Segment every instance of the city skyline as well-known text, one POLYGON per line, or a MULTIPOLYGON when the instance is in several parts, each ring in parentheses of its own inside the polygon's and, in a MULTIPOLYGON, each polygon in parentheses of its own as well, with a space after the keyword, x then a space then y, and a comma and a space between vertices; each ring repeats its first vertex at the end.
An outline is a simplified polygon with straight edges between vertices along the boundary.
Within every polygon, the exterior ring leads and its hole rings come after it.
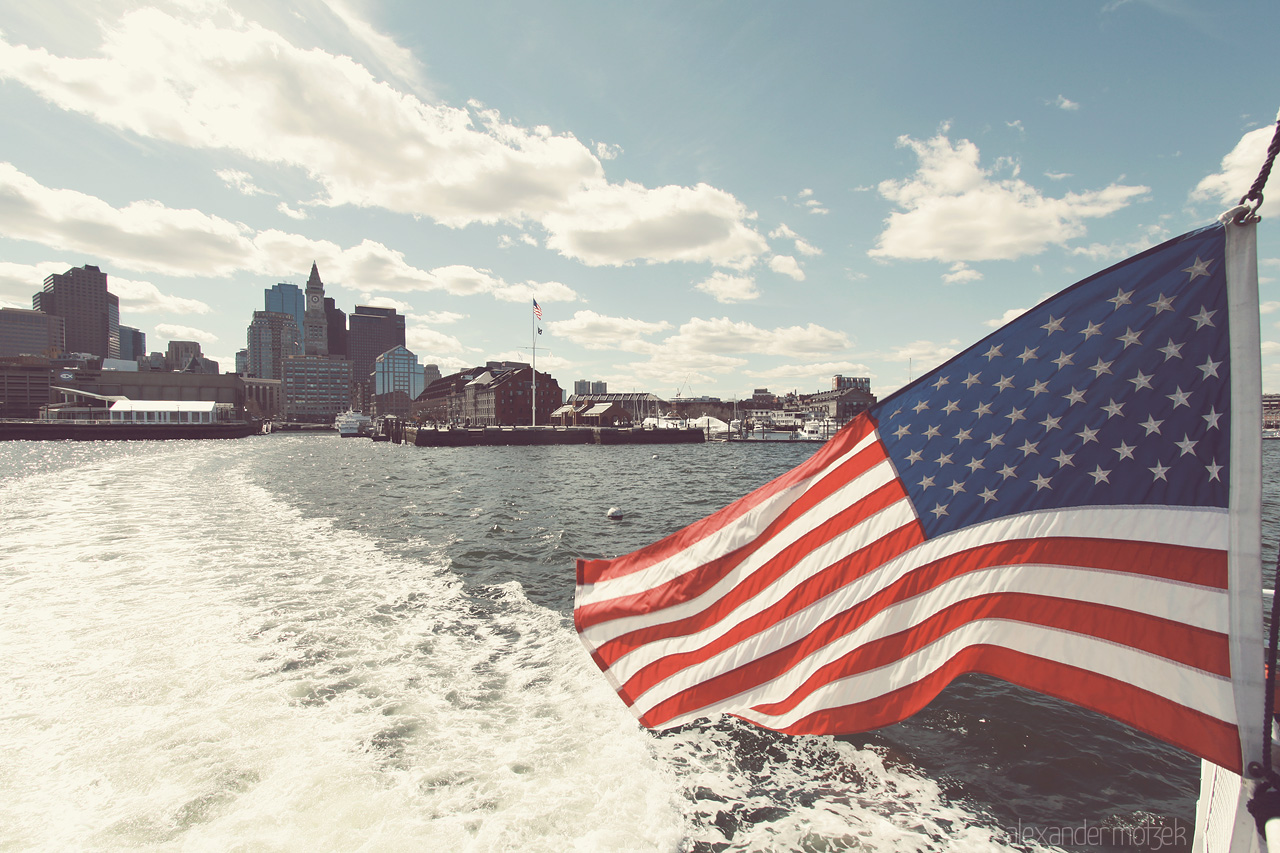
MULTIPOLYGON (((1244 193, 1257 173, 1278 106, 1266 75, 1249 70, 1248 57, 1266 55, 1276 18, 1268 3, 1248 0, 1219 20, 1209 3, 1127 0, 1049 7, 1000 2, 871 8, 821 2, 793 10, 762 3, 594 7, 589 17, 568 3, 545 4, 535 18, 517 4, 452 5, 310 0, 271 5, 119 1, 92 7, 60 2, 0 10, 0 92, 8 129, 0 148, 0 306, 26 308, 44 276, 91 264, 109 273, 124 322, 145 332, 153 351, 169 340, 195 340, 225 368, 234 363, 262 291, 282 282, 304 288, 314 260, 335 303, 397 309, 406 319, 406 347, 446 374, 489 361, 531 361, 566 382, 593 378, 616 391, 728 398, 826 388, 832 375, 867 376, 881 398, 1052 293, 1139 250, 1209 222, 1244 193), (537 336, 531 309, 535 298, 545 313, 537 336)), ((1265 204, 1259 233, 1265 390, 1280 390, 1280 244, 1265 204)))

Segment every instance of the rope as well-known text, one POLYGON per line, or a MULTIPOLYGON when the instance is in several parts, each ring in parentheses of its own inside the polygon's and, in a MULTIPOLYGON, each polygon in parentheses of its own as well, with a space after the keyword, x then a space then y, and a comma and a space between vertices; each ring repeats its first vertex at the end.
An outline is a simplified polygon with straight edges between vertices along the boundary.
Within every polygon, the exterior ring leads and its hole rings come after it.
POLYGON ((1258 220, 1257 212, 1263 201, 1263 189, 1268 179, 1274 162, 1280 150, 1280 116, 1277 116, 1276 130, 1270 143, 1264 163, 1258 175, 1250 189, 1241 199, 1239 204, 1249 209, 1236 214, 1234 221, 1239 225, 1258 220))
MULTIPOLYGON (((1259 766, 1255 761, 1247 768, 1251 775, 1262 780, 1247 805, 1248 810, 1254 817, 1259 834, 1265 837, 1267 821, 1280 817, 1280 776, 1274 772, 1272 764, 1272 739, 1278 645, 1280 645, 1280 553, 1278 553, 1274 578, 1265 684, 1263 734, 1263 763, 1259 766)), ((1263 191, 1280 148, 1280 115, 1262 167, 1250 190, 1240 201, 1241 206, 1232 218, 1238 225, 1259 220, 1257 212, 1263 201, 1263 191)))
POLYGON ((1267 651, 1267 662, 1264 705, 1265 711, 1263 731, 1264 748, 1263 753, 1263 773, 1274 784, 1280 784, 1280 780, 1273 771, 1272 760, 1272 718, 1275 711, 1274 693, 1275 689, 1278 645, 1280 638, 1280 554, 1278 554, 1273 584, 1269 645, 1267 651))

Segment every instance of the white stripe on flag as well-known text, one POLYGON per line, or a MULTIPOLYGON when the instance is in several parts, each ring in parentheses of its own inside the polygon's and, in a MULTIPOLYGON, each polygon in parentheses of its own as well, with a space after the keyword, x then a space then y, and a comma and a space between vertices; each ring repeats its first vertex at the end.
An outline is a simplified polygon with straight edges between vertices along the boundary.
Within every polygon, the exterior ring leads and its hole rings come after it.
MULTIPOLYGON (((976 525, 923 543, 867 573, 855 587, 863 598, 893 583, 919 567, 975 547, 1006 540, 1055 537, 1089 539, 1116 539, 1225 550, 1225 511, 1219 509, 1094 507, 1021 514, 976 525)), ((804 556, 779 581, 778 589, 763 593, 734 611, 730 624, 715 627, 716 637, 786 595, 795 585, 914 518, 900 502, 804 556)), ((608 641, 642 627, 670 623, 710 606, 735 586, 742 578, 731 572, 732 582, 721 582, 699 598, 678 605, 592 625, 581 633, 584 640, 597 649, 608 641)), ((677 646, 695 648, 705 645, 687 637, 662 642, 652 657, 643 646, 627 656, 644 663, 626 666, 631 673, 645 663, 667 654, 677 646)), ((796 529, 788 539, 788 544, 805 531, 796 529)), ((600 588, 615 581, 595 585, 600 588)))
MULTIPOLYGON (((788 695, 804 680, 795 672, 720 704, 715 710, 736 714, 770 728, 781 729, 821 709, 872 699, 915 683, 944 664, 964 648, 977 644, 995 645, 1036 657, 1085 669, 1166 698, 1191 709, 1234 725, 1236 718, 1230 680, 1180 665, 1153 655, 1080 634, 1005 620, 986 620, 969 623, 928 646, 885 667, 835 681, 815 691, 787 713, 775 716, 753 710, 754 705, 775 701, 777 696, 788 695)), ((662 724, 663 729, 686 723, 703 715, 695 711, 662 724)))
MULTIPOLYGON (((752 542, 759 534, 815 483, 876 441, 874 431, 835 461, 812 476, 776 494, 723 527, 685 549, 640 571, 578 587, 575 608, 649 590, 685 573, 698 566, 752 542)), ((893 478, 892 466, 882 462, 873 476, 870 471, 845 486, 844 500, 856 499, 871 491, 865 483, 884 484, 893 478), (862 488, 856 485, 870 474, 862 488)), ((824 520, 850 505, 829 499, 822 502, 825 514, 814 517, 824 520)), ((805 526, 793 523, 783 535, 791 537, 788 542, 805 532, 805 526)))
MULTIPOLYGON (((869 641, 912 628, 964 600, 997 593, 1023 593, 1118 607, 1224 634, 1228 627, 1226 591, 1145 577, 1060 566, 1018 565, 975 571, 956 577, 921 595, 894 604, 869 619, 856 630, 817 650, 791 671, 785 680, 801 683, 824 664, 854 650, 869 641)), ((703 662, 682 669, 635 699, 638 715, 706 679, 787 646, 867 596, 859 582, 782 621, 703 662)), ((632 673, 632 654, 610 670, 611 677, 623 684, 632 673)), ((769 698, 753 701, 782 701, 788 694, 769 691, 769 698)), ((705 645, 692 636, 686 649, 705 645)))

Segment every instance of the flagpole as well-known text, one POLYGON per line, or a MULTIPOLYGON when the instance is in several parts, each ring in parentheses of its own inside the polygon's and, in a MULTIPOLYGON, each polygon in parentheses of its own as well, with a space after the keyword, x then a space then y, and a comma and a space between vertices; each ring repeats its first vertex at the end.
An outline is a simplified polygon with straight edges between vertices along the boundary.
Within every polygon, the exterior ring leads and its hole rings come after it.
POLYGON ((531 425, 536 427, 536 331, 537 327, 536 306, 536 298, 534 302, 535 309, 531 311, 531 342, 532 356, 531 379, 531 425))

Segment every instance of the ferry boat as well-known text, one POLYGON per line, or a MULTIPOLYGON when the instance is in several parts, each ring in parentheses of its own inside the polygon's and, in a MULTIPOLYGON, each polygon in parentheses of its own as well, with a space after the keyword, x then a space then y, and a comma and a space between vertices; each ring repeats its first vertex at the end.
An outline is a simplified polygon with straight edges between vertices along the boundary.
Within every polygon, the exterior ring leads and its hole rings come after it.
POLYGON ((351 410, 336 415, 334 426, 341 437, 353 437, 365 435, 372 420, 368 415, 351 410))

